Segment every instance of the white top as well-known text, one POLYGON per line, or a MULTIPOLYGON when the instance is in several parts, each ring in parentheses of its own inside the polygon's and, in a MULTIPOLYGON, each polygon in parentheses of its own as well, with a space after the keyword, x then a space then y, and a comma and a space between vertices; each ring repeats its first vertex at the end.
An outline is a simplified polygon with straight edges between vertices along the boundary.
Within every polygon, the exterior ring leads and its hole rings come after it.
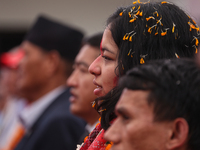
POLYGON ((92 132, 95 127, 98 122, 99 124, 99 120, 97 121, 92 125, 88 124, 85 126, 85 128, 90 134, 92 132))
POLYGON ((59 87, 46 94, 30 105, 24 108, 20 114, 20 118, 21 118, 23 122, 22 122, 26 129, 27 132, 33 125, 45 110, 53 101, 57 97, 63 92, 64 92, 65 88, 64 86, 59 86, 59 87))

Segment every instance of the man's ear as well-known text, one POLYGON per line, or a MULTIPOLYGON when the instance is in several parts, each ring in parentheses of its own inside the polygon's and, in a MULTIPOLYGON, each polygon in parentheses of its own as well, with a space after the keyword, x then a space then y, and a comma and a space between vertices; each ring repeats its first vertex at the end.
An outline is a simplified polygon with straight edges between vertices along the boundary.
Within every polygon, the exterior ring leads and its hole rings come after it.
POLYGON ((55 50, 51 50, 53 51, 48 52, 48 61, 49 59, 48 63, 50 71, 54 71, 53 72, 57 71, 60 61, 60 57, 59 53, 55 50))
POLYGON ((170 137, 168 138, 170 138, 166 145, 169 150, 171 150, 181 147, 186 147, 187 145, 187 140, 189 132, 189 126, 187 122, 184 118, 178 118, 173 121, 171 131, 172 131, 170 137))

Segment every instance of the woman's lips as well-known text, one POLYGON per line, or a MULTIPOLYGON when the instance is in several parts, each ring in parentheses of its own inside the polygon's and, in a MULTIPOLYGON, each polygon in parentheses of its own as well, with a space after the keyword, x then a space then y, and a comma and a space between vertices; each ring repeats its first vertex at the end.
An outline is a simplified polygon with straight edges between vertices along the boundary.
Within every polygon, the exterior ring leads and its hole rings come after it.
POLYGON ((98 86, 94 89, 94 94, 98 96, 102 96, 102 86, 100 86, 100 85, 96 83, 95 78, 93 81, 94 85, 98 86))
POLYGON ((94 94, 98 96, 100 96, 102 92, 102 88, 98 86, 96 86, 98 87, 94 89, 94 94))

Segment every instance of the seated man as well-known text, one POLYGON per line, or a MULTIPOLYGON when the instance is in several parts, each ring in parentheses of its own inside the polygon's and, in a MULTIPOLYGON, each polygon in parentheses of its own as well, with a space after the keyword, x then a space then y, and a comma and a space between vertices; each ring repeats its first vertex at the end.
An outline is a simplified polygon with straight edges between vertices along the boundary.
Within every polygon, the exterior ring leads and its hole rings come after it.
POLYGON ((200 146, 200 91, 200 71, 192 60, 176 59, 157 61, 136 67, 131 70, 123 77, 119 80, 119 89, 123 89, 121 96, 115 108, 117 118, 105 134, 105 139, 113 142, 112 149, 139 150, 199 150, 200 146))

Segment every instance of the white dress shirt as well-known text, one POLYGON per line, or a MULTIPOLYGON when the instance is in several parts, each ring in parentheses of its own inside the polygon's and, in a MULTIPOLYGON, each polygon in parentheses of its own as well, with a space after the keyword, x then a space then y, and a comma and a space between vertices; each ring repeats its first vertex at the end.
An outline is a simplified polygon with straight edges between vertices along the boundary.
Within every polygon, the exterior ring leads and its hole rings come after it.
POLYGON ((26 133, 32 127, 37 120, 45 110, 53 101, 57 97, 63 92, 64 92, 65 88, 64 86, 61 86, 57 88, 46 94, 40 98, 30 105, 26 107, 25 108, 20 114, 20 117, 24 126, 26 130, 26 133))

